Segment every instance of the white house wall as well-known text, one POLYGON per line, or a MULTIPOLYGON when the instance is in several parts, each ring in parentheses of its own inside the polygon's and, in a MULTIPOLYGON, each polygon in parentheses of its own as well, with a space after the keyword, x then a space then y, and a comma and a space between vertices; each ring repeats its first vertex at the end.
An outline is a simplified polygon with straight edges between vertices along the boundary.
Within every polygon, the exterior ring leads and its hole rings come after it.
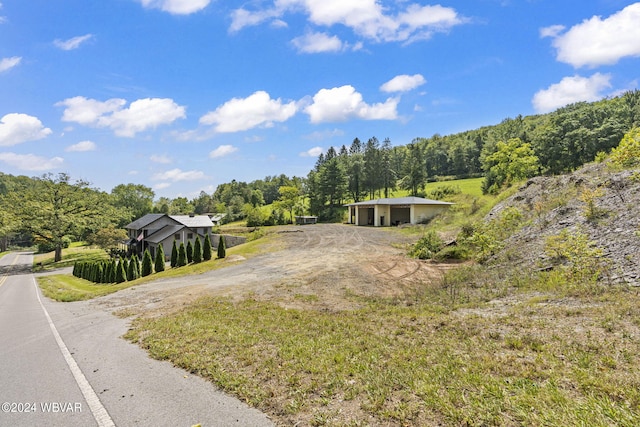
POLYGON ((448 209, 448 205, 411 205, 411 223, 416 224, 434 217, 448 209))

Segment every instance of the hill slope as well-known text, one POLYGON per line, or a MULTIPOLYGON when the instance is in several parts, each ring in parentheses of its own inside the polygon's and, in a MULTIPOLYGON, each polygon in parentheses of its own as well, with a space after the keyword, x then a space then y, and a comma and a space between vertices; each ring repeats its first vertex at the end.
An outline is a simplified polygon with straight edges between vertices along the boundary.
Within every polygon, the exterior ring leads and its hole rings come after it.
POLYGON ((558 235, 565 229, 570 233, 582 233, 598 247, 602 249, 602 255, 610 262, 607 277, 602 278, 613 282, 640 285, 640 182, 637 171, 628 170, 616 172, 610 171, 605 163, 587 165, 571 174, 549 177, 538 177, 528 180, 514 195, 495 206, 489 214, 488 219, 497 217, 501 211, 509 207, 515 207, 524 215, 526 225, 506 240, 504 249, 497 263, 506 262, 518 265, 537 268, 551 268, 551 259, 544 249, 548 237, 558 235))

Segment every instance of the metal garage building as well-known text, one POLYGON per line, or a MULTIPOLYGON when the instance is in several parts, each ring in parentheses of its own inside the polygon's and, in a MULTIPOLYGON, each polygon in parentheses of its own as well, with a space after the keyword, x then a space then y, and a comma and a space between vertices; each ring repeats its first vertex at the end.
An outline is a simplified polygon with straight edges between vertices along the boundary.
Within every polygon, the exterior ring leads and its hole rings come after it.
POLYGON ((416 224, 432 218, 449 208, 453 203, 445 202, 417 197, 403 197, 401 198, 386 198, 353 203, 345 205, 349 208, 348 223, 366 226, 393 226, 407 223, 416 224))

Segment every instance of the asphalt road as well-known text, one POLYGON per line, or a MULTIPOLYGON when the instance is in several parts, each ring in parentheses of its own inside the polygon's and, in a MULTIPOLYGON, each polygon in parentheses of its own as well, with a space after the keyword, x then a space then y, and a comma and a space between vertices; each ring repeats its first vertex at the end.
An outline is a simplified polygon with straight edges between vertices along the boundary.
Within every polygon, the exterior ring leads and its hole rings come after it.
POLYGON ((0 426, 190 426, 198 424, 204 426, 273 426, 266 415, 219 391, 207 381, 168 364, 151 359, 138 347, 120 338, 127 330, 127 320, 120 319, 87 303, 55 303, 43 297, 29 268, 32 262, 32 254, 11 254, 0 259, 0 426))

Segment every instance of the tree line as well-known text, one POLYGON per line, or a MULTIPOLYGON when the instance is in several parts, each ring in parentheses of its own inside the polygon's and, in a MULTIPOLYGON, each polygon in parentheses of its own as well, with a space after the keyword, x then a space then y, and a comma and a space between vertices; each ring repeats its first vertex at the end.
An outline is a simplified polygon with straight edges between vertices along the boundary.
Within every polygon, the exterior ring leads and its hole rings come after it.
POLYGON ((139 184, 119 184, 108 193, 94 188, 84 180, 73 180, 65 173, 32 178, 0 174, 0 250, 5 250, 10 239, 41 244, 56 251, 56 260, 70 240, 88 240, 98 244, 112 244, 122 237, 122 226, 148 213, 186 214, 225 213, 227 222, 245 218, 250 225, 278 224, 290 221, 295 214, 313 214, 326 221, 340 220, 344 203, 391 196, 400 189, 411 195, 424 195, 424 187, 428 181, 484 176, 483 190, 488 193, 496 192, 514 180, 536 175, 565 173, 593 160, 600 153, 609 153, 631 129, 640 126, 640 91, 634 90, 613 98, 572 104, 547 114, 508 118, 497 124, 446 136, 419 137, 404 145, 393 146, 388 138, 381 142, 374 136, 364 142, 358 138, 338 148, 331 147, 319 157, 307 177, 269 176, 248 183, 234 180, 219 185, 212 194, 202 192, 191 200, 184 197, 155 199, 153 189, 139 184), (269 213, 260 208, 270 205, 269 213))

